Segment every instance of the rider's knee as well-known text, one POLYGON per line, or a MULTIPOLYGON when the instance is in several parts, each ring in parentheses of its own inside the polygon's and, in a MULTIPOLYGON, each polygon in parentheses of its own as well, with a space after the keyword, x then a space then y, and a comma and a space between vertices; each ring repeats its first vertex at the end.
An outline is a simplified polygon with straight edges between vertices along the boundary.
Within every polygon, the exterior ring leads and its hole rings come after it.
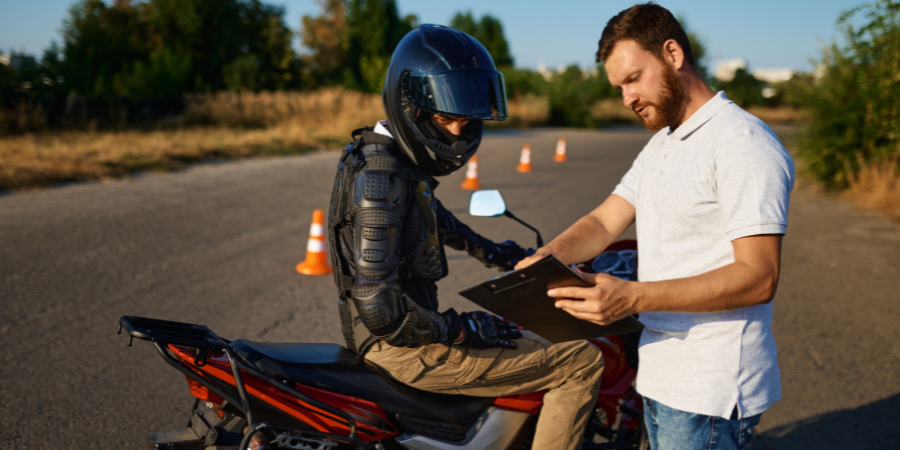
POLYGON ((571 375, 574 378, 595 381, 601 376, 604 364, 603 354, 597 346, 587 341, 578 341, 577 348, 573 355, 571 375))

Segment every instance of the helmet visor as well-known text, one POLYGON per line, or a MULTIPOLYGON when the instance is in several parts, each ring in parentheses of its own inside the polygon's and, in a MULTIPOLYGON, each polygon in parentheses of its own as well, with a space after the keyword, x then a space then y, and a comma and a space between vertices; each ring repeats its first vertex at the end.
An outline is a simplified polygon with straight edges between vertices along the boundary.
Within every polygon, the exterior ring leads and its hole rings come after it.
POLYGON ((451 71, 432 73, 420 76, 409 76, 407 80, 406 95, 413 104, 420 109, 435 113, 452 115, 479 120, 505 120, 508 116, 508 111, 503 74, 498 71, 487 69, 459 69, 451 71))

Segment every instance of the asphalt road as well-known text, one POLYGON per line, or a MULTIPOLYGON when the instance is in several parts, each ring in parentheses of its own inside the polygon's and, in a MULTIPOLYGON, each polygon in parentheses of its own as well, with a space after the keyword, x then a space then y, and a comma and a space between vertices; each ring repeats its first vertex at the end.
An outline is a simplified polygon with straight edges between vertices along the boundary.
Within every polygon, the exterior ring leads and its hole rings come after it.
MULTIPOLYGON (((0 199, 0 448, 144 449, 149 432, 185 426, 191 400, 183 376, 165 364, 148 343, 138 341, 129 349, 125 337, 114 334, 121 315, 139 315, 206 324, 223 337, 272 341, 341 342, 332 277, 302 277, 293 270, 302 259, 313 208, 326 209, 338 153, 329 153, 196 166, 180 173, 141 175, 119 182, 78 184, 0 199)), ((900 226, 800 188, 793 194, 783 257, 783 275, 775 303, 774 326, 783 378, 784 398, 762 417, 754 449, 897 449, 900 442, 900 226)), ((541 230, 548 241, 606 198, 651 134, 640 129, 602 131, 558 130, 494 133, 487 137, 479 154, 482 185, 502 190, 512 211, 541 230), (524 142, 532 145, 535 171, 526 175, 513 171, 524 142), (551 162, 557 137, 568 138, 569 161, 563 164, 551 162)), ((459 189, 463 171, 446 178, 436 193, 449 208, 488 238, 533 244, 534 234, 507 218, 470 218, 466 213, 468 192, 459 189)), ((450 276, 441 283, 442 306, 465 310, 472 305, 454 293, 495 274, 450 249, 450 276)))

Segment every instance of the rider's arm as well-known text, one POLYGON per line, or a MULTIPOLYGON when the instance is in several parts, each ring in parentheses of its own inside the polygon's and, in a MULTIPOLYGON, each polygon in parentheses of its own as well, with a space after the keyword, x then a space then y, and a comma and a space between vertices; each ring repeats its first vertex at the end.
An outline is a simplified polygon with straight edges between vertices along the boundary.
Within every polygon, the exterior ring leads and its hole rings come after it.
POLYGON ((476 233, 469 227, 460 221, 435 198, 436 213, 438 225, 441 230, 444 244, 453 249, 466 252, 471 256, 480 261, 488 268, 498 267, 504 270, 511 270, 514 264, 524 256, 524 249, 514 244, 496 243, 476 233))
POLYGON ((579 220, 551 242, 538 250, 534 255, 524 259, 516 265, 517 270, 526 267, 549 255, 553 255, 562 262, 566 264, 573 264, 588 260, 599 254, 622 233, 635 219, 635 209, 633 205, 622 197, 616 194, 612 194, 597 208, 579 220))
MULTIPOLYGON (((405 292, 399 280, 400 257, 399 250, 404 215, 416 207, 414 198, 396 172, 391 170, 367 170, 363 169, 351 185, 353 194, 354 237, 352 245, 356 264, 356 279, 351 291, 351 297, 362 321, 371 333, 390 345, 402 347, 416 347, 438 342, 452 341, 457 338, 461 328, 459 317, 452 309, 442 314, 420 306, 405 292)), ((374 157, 369 160, 369 167, 383 167, 389 164, 378 164, 374 157)))

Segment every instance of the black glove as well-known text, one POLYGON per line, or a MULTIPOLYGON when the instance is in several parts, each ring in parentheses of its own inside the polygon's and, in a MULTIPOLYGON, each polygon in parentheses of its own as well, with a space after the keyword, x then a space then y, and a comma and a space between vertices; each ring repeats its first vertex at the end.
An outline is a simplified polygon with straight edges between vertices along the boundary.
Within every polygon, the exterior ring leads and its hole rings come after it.
POLYGON ((492 266, 498 266, 501 270, 506 271, 513 270, 516 264, 521 260, 528 256, 534 254, 536 250, 531 248, 527 249, 521 247, 515 242, 511 240, 507 240, 502 242, 493 244, 494 248, 487 251, 485 256, 488 262, 492 266))
POLYGON ((511 340, 523 337, 516 324, 511 322, 505 322, 499 317, 483 311, 476 311, 463 313, 459 316, 465 329, 465 337, 460 344, 467 347, 481 349, 497 347, 517 349, 517 344, 511 340))

